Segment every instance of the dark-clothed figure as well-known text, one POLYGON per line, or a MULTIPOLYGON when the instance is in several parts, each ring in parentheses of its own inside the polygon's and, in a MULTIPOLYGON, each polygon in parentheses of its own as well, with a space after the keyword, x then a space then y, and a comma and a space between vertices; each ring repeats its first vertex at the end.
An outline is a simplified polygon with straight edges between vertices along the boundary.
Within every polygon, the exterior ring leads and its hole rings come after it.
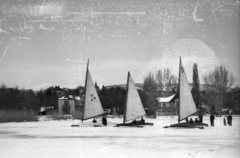
POLYGON ((145 119, 144 121, 143 117, 141 117, 141 123, 145 123, 145 119))
POLYGON ((132 121, 133 124, 137 124, 137 123, 136 119, 132 121))
POLYGON ((191 117, 189 123, 193 123, 193 121, 191 117))
POLYGON ((232 126, 232 117, 230 113, 228 117, 227 116, 227 121, 228 125, 232 126))
POLYGON ((200 123, 200 122, 196 117, 195 119, 195 123, 200 123))
POLYGON ((107 126, 107 119, 104 115, 102 118, 102 124, 105 126, 107 126))
POLYGON ((215 117, 212 113, 210 116, 210 123, 213 128, 214 125, 214 121, 215 117))
POLYGON ((227 119, 223 118, 223 123, 226 127, 226 120, 227 119))
POLYGON ((199 122, 200 123, 202 123, 203 117, 201 114, 198 116, 199 122))
POLYGON ((94 118, 92 122, 94 123, 98 123, 97 122, 94 118))

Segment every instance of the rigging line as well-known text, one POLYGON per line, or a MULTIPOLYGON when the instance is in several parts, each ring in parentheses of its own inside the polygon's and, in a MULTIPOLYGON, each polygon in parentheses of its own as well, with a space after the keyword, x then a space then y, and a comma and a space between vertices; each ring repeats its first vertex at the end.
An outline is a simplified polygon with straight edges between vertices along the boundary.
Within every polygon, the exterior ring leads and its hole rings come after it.
POLYGON ((67 61, 78 63, 82 63, 84 61, 80 60, 71 60, 73 59, 66 58, 67 61))
POLYGON ((8 48, 10 47, 14 40, 15 42, 16 38, 13 38, 5 48, 5 49, 2 56, 0 60, 0 63, 3 61, 4 57, 7 52, 8 48))
POLYGON ((5 37, 3 37, 1 42, 0 43, 1 45, 3 42, 5 37))
POLYGON ((9 48, 12 44, 14 41, 19 40, 28 40, 32 43, 30 44, 34 44, 32 45, 34 46, 36 51, 39 53, 39 52, 36 46, 32 41, 30 37, 14 37, 16 38, 11 38, 11 39, 7 46, 6 45, 4 52, 3 50, 3 54, 0 60, 0 64, 2 62, 9 48))

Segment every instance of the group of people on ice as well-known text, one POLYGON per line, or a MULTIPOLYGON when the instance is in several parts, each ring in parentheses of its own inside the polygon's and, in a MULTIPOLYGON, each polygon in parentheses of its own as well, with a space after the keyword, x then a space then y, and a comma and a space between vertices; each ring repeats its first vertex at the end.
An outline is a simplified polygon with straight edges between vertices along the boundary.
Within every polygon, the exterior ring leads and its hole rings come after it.
POLYGON ((145 122, 145 121, 142 116, 140 121, 137 121, 136 119, 132 121, 132 124, 136 124, 140 123, 144 124, 145 122))
POLYGON ((198 123, 202 123, 203 117, 201 114, 197 117, 199 118, 195 118, 194 122, 192 118, 190 118, 189 122, 188 119, 186 121, 190 123, 194 123, 192 122, 198 123))
MULTIPOLYGON (((232 126, 232 116, 230 113, 229 115, 224 117, 223 120, 223 124, 226 125, 232 126)), ((202 123, 203 118, 204 117, 200 114, 197 119, 196 117, 194 122, 192 118, 190 118, 190 120, 186 119, 186 122, 193 123, 202 123)), ((210 116, 210 124, 213 128, 214 124, 215 116, 212 114, 210 116)))
MULTIPOLYGON (((223 124, 226 125, 232 126, 232 116, 230 113, 229 115, 224 117, 223 120, 223 124)), ((194 122, 192 118, 191 117, 189 121, 188 118, 186 121, 190 123, 202 123, 203 121, 203 116, 200 114, 197 119, 196 117, 194 122)), ((210 116, 210 124, 213 128, 214 124, 215 117, 212 113, 210 116)), ((102 124, 105 126, 107 126, 107 120, 106 116, 103 116, 102 119, 102 124)), ((140 121, 138 121, 138 122, 143 123, 145 123, 145 121, 142 116, 140 121)), ((137 124, 137 119, 136 121, 136 119, 132 121, 133 124, 137 124)), ((92 122, 95 123, 97 123, 96 119, 94 118, 92 122)))
POLYGON ((226 118, 223 118, 223 124, 226 125, 232 126, 232 118, 231 114, 227 116, 227 121, 226 123, 226 118))
MULTIPOLYGON (((232 126, 232 115, 230 114, 227 116, 226 117, 226 118, 224 117, 223 120, 223 124, 226 125, 232 126), (226 119, 227 118, 227 119, 227 123, 226 120, 226 119)), ((211 126, 214 126, 214 121, 215 117, 212 113, 210 116, 210 122, 211 126)))
MULTIPOLYGON (((102 124, 105 126, 107 126, 107 119, 105 115, 103 115, 102 120, 102 124)), ((92 122, 95 123, 97 123, 96 119, 94 118, 92 122)))

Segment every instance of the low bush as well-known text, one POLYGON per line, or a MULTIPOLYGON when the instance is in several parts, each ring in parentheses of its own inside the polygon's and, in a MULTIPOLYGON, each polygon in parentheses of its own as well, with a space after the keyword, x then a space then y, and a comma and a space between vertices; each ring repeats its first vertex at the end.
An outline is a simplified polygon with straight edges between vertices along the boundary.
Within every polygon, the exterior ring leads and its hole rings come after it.
POLYGON ((36 113, 35 111, 25 110, 0 110, 0 121, 1 123, 6 122, 18 122, 33 121, 37 121, 36 117, 36 113))

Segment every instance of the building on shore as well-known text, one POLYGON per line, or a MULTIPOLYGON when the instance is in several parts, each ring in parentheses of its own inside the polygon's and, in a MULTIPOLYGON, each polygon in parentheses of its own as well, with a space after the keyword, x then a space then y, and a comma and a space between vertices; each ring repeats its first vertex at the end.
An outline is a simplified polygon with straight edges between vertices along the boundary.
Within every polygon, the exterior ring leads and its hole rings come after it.
POLYGON ((173 115, 177 115, 178 113, 178 95, 175 94, 167 97, 158 97, 157 100, 158 101, 157 110, 156 112, 157 116, 173 115))
POLYGON ((58 115, 70 115, 77 116, 82 114, 80 114, 81 112, 82 102, 79 96, 66 95, 58 99, 58 115))

